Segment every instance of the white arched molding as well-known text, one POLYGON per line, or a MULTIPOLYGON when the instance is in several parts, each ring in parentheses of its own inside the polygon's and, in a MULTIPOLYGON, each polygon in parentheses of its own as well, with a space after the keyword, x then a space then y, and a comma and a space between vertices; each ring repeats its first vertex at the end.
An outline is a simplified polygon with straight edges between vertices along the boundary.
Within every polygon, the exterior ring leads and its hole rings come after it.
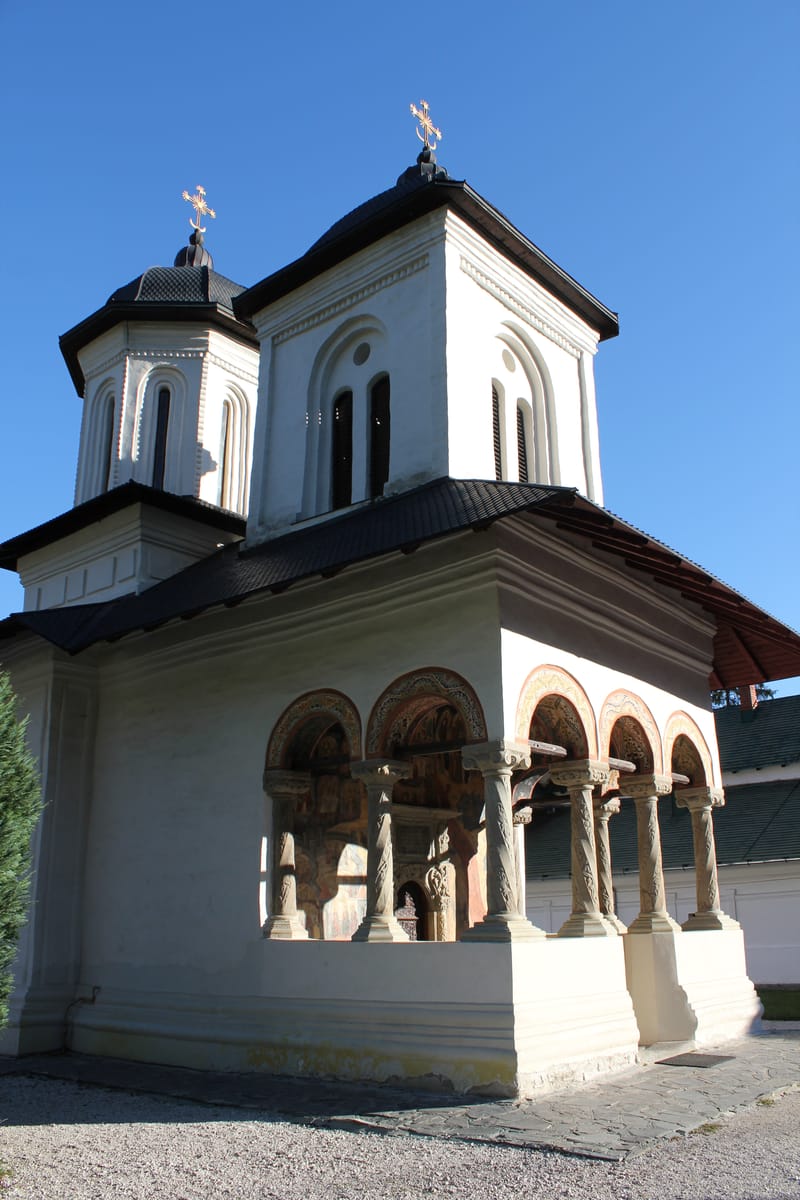
POLYGON ((503 461, 503 478, 517 481, 521 478, 518 439, 517 412, 521 414, 526 446, 528 483, 556 484, 560 482, 553 386, 546 365, 538 349, 522 329, 514 323, 506 321, 496 336, 497 351, 494 360, 492 384, 501 396, 500 419, 503 461))
MULTIPOLYGON (((184 480, 183 450, 187 417, 188 391, 186 378, 180 371, 171 366, 156 364, 141 381, 138 391, 133 452, 133 479, 151 486, 153 481, 154 455, 159 395, 161 388, 169 388, 170 400, 166 445, 166 456, 163 486, 166 491, 195 493, 196 480, 184 480)), ((191 434, 192 443, 188 461, 193 465, 196 458, 196 429, 191 434)))
POLYGON ((363 314, 345 321, 326 340, 317 353, 309 377, 306 416, 306 451, 305 455, 302 515, 307 518, 331 509, 333 405, 335 396, 351 390, 353 398, 352 447, 352 503, 367 497, 369 485, 369 387, 382 375, 390 376, 386 327, 378 318, 363 314), (369 346, 369 354, 361 362, 353 361, 362 345, 369 346))
POLYGON ((112 379, 106 379, 96 388, 93 396, 86 406, 80 460, 79 476, 76 488, 76 503, 80 503, 106 491, 115 484, 115 467, 118 451, 119 409, 116 382, 112 379))
POLYGON ((218 457, 218 504, 223 508, 246 516, 249 493, 252 427, 250 406, 247 396, 238 386, 228 382, 223 396, 220 425, 220 445, 218 457))

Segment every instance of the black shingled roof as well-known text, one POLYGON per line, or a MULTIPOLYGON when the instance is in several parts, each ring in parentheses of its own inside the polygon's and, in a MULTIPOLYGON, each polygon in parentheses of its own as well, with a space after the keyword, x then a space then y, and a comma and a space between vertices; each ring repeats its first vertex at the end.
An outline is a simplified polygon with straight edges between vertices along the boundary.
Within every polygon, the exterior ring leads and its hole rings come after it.
POLYGON ((754 710, 746 710, 733 706, 720 709, 715 713, 718 743, 723 770, 732 772, 800 762, 800 695, 796 695, 760 701, 754 710))
MULTIPOLYGON (((705 609, 715 619, 714 664, 708 687, 736 687, 759 681, 800 675, 800 636, 692 563, 579 495, 575 489, 496 481, 456 480, 444 477, 403 493, 365 503, 312 524, 301 526, 249 550, 240 544, 231 545, 140 594, 111 601, 77 633, 64 634, 63 648, 74 654, 98 640, 113 640, 135 630, 153 628, 175 618, 191 616, 216 605, 232 605, 263 591, 279 592, 304 579, 332 574, 352 564, 395 552, 413 550, 421 542, 467 530, 484 528, 499 519, 523 514, 553 522, 555 527, 592 544, 705 609)), ((16 626, 0 623, 0 636, 16 632, 16 626)))
POLYGON ((617 336, 619 330, 618 317, 536 246, 501 213, 464 181, 428 176, 411 167, 398 180, 395 186, 373 197, 336 222, 302 257, 251 287, 234 300, 234 309, 241 317, 250 318, 258 311, 387 235, 439 208, 450 207, 527 274, 539 282, 596 330, 601 340, 617 336))

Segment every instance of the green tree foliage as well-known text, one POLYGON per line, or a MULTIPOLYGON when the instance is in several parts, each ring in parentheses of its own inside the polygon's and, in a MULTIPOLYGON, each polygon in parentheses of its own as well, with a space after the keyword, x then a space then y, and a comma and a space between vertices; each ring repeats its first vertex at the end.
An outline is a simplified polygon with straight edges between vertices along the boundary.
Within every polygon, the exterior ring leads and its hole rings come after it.
MULTIPOLYGON (((738 689, 719 689, 711 692, 712 708, 716 709, 726 707, 737 707, 741 705, 741 697, 738 689)), ((756 685, 756 697, 758 701, 774 699, 776 695, 775 690, 762 683, 756 685)))
POLYGON ((26 919, 30 886, 30 840, 41 808, 38 770, 25 742, 25 723, 17 720, 15 698, 7 673, 0 671, 0 1029, 6 1023, 8 1016, 8 1001, 12 985, 11 967, 14 959, 19 932, 26 919))

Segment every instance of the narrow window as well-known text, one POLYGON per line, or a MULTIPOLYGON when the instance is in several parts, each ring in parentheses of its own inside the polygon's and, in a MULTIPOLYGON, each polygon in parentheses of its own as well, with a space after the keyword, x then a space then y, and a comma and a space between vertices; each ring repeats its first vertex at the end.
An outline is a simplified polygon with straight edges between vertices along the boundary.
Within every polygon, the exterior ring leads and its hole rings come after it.
POLYGON ((373 384, 370 393, 370 495, 372 499, 383 495, 385 486, 389 478, 390 446, 390 384, 388 376, 382 376, 373 384))
POLYGON ((165 477, 167 439, 170 404, 170 390, 166 387, 161 387, 158 392, 156 426, 154 442, 152 487, 163 490, 165 477))
POLYGON ((353 398, 352 391, 341 392, 335 400, 333 406, 332 450, 332 508, 336 509, 348 506, 351 502, 352 490, 352 428, 353 398))
POLYGON ((502 480, 502 459, 501 436, 500 403, 499 395, 496 387, 492 386, 492 395, 493 435, 495 474, 497 480, 502 480))
POLYGON ((525 483, 529 481, 528 471, 527 448, 524 413, 521 403, 517 408, 517 439, 518 455, 519 481, 525 483))
POLYGON ((232 438, 231 434, 232 416, 232 410, 229 401, 224 401, 223 408, 220 449, 219 458, 219 506, 230 509, 233 507, 231 499, 232 458, 232 438))
POLYGON ((109 490, 111 476, 115 426, 114 418, 115 414, 115 402, 112 394, 103 401, 98 443, 99 449, 99 476, 98 480, 100 493, 109 490))

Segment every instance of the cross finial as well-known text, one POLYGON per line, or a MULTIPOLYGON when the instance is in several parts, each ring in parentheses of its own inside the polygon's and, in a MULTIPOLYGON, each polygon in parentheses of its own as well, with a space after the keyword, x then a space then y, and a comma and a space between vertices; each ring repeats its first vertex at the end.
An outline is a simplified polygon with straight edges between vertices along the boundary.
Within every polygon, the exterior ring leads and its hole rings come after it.
POLYGON ((434 126, 429 114, 429 106, 427 101, 421 100, 419 110, 413 103, 409 106, 411 114, 417 119, 419 126, 416 130, 417 136, 423 143, 426 149, 435 150, 438 143, 433 138, 441 140, 442 134, 440 130, 434 126))
POLYGON ((190 218, 188 223, 199 233, 204 233, 206 228, 201 226, 201 217, 208 216, 215 220, 216 212, 208 206, 205 199, 206 191, 202 186, 197 185, 195 195, 190 195, 188 191, 184 190, 182 194, 182 198, 192 204, 195 211, 195 219, 190 218))

